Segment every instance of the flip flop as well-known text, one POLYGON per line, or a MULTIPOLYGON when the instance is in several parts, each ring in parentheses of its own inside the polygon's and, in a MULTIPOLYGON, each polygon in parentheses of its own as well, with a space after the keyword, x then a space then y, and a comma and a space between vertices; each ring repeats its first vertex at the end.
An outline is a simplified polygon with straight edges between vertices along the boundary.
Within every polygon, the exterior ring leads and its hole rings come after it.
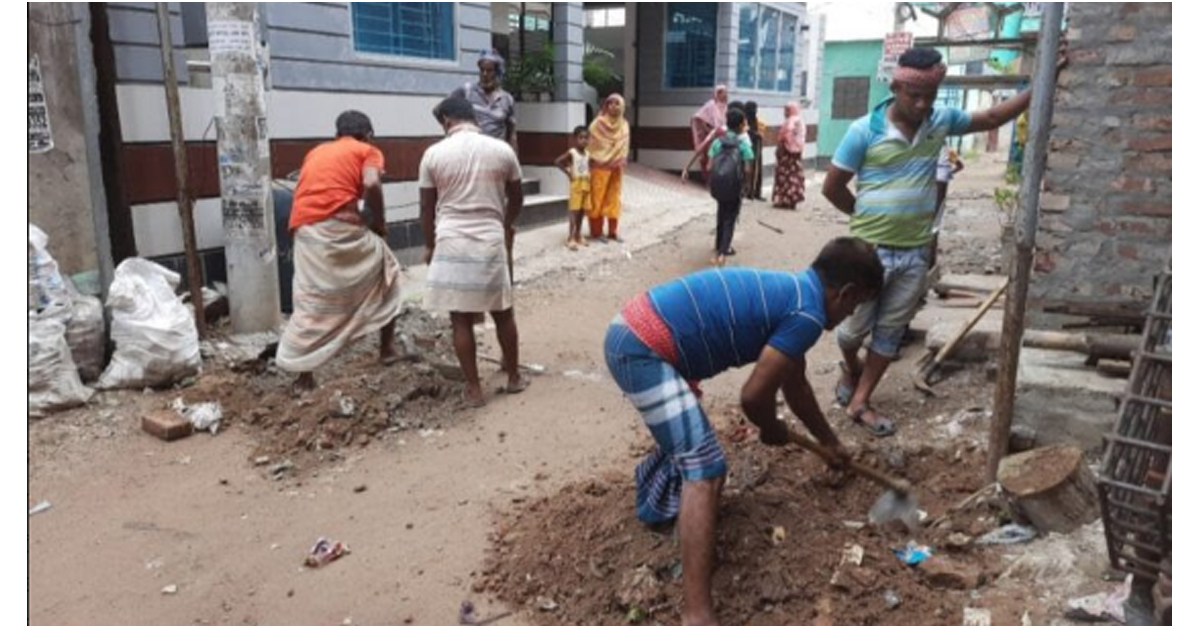
POLYGON ((517 384, 506 384, 497 389, 497 393, 508 394, 518 394, 527 389, 530 384, 530 380, 528 378, 522 377, 517 384))
MULTIPOLYGON (((851 400, 855 389, 855 387, 844 384, 839 377, 835 389, 835 398, 838 404, 844 407, 849 406, 851 400)), ((849 374, 844 362, 839 362, 839 368, 843 374, 849 374)))
POLYGON ((865 406, 857 411, 851 414, 851 418, 856 425, 862 428, 876 438, 882 438, 894 435, 896 430, 892 421, 885 417, 879 416, 878 422, 871 424, 863 420, 862 415, 870 408, 865 406))

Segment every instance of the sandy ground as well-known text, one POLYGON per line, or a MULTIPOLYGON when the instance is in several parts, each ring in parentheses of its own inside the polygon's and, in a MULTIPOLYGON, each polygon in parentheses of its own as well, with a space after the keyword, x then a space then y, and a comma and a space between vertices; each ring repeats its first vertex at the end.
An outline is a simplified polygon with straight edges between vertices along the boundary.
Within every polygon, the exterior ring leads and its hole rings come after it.
MULTIPOLYGON (((607 324, 625 300, 647 287, 706 266, 710 255, 713 207, 705 191, 655 175, 626 186, 625 244, 596 245, 575 254, 560 247, 566 227, 552 226, 519 235, 517 310, 523 360, 548 368, 523 395, 494 397, 484 409, 463 411, 447 403, 439 430, 392 432, 286 481, 274 481, 251 461, 260 434, 238 423, 216 436, 198 435, 173 443, 159 442, 136 429, 143 410, 168 404, 174 393, 102 393, 92 407, 58 415, 29 425, 29 491, 31 503, 46 499, 54 508, 29 519, 29 621, 34 624, 345 624, 457 624, 460 601, 473 598, 482 616, 505 608, 472 592, 472 583, 482 570, 496 517, 576 482, 617 472, 629 475, 649 436, 604 370, 600 344, 607 324), (353 553, 318 570, 300 566, 310 546, 320 535, 346 542, 353 553)), ((828 207, 810 180, 810 201, 797 212, 776 211, 757 203, 746 205, 737 235, 737 265, 802 269, 827 239, 845 233, 845 219, 828 207)), ((877 395, 875 404, 896 417, 903 443, 929 438, 923 419, 990 400, 990 388, 964 378, 953 397, 927 403, 910 388, 904 371, 922 350, 912 346, 877 395)), ((809 358, 810 378, 829 408, 838 357, 832 337, 824 337, 809 358)), ((746 372, 730 372, 705 386, 709 404, 733 404, 746 372)), ((860 438, 838 410, 829 411, 835 427, 854 443, 860 438)), ((494 340, 488 337, 481 351, 498 355, 494 340)), ((520 613, 503 621, 525 622, 520 613)))

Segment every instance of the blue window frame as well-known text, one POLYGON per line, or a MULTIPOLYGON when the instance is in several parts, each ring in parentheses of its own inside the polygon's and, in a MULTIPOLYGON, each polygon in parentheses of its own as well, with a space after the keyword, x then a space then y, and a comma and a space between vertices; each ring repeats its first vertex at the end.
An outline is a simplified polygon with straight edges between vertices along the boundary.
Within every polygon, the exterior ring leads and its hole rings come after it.
POLYGON ((420 2, 392 3, 365 3, 351 3, 351 13, 355 51, 377 54, 439 60, 452 60, 456 58, 454 3, 420 2))
POLYGON ((798 29, 798 20, 797 16, 755 3, 742 3, 739 9, 739 17, 737 73, 737 86, 744 89, 791 92, 794 81, 796 40, 798 29))
POLYGON ((666 10, 664 70, 664 88, 686 88, 711 87, 715 85, 715 75, 718 3, 667 3, 666 10))

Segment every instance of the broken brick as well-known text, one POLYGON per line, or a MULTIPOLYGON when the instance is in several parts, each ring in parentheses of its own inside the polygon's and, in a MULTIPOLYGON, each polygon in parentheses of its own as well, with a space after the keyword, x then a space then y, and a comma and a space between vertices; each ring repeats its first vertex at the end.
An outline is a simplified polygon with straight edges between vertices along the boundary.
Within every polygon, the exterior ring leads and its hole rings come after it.
POLYGON ((930 586, 940 589, 966 590, 973 589, 981 585, 984 579, 983 574, 975 567, 965 564, 952 561, 940 556, 932 556, 920 564, 920 568, 925 580, 930 586))
POLYGON ((164 441, 171 441, 190 436, 193 432, 193 427, 191 423, 173 411, 157 411, 142 416, 142 430, 164 441))

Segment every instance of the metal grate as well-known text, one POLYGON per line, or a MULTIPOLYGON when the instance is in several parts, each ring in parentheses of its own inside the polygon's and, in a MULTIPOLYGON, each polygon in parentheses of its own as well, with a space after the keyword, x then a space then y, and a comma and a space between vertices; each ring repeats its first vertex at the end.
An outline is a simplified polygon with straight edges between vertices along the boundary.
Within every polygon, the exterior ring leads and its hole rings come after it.
POLYGON ((409 2, 405 3, 351 3, 355 49, 362 52, 429 59, 455 59, 455 48, 453 3, 425 3, 409 2))
POLYGON ((1134 365, 1114 430, 1105 438, 1105 450, 1100 473, 1100 497, 1110 561, 1114 567, 1156 581, 1164 561, 1171 555, 1171 325, 1172 292, 1170 271, 1159 277, 1139 348, 1135 354, 1134 365))
POLYGON ((869 96, 871 84, 871 78, 865 77, 838 77, 834 79, 833 91, 832 114, 832 119, 856 119, 866 114, 869 108, 869 96))

